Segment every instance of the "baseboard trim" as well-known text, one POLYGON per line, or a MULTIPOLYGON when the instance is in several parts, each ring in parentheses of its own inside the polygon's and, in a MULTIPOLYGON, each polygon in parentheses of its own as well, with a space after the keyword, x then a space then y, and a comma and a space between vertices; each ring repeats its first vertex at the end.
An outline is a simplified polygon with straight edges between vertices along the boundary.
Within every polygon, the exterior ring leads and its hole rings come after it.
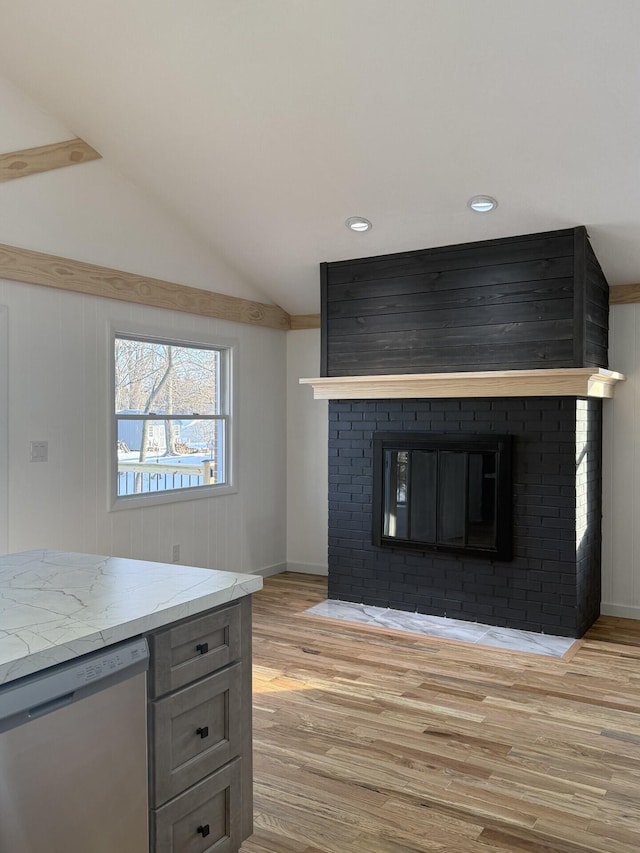
POLYGON ((250 572, 250 574, 259 575, 264 578, 272 576, 278 574, 283 573, 288 570, 286 563, 282 563, 260 568, 254 570, 250 572))
POLYGON ((606 603, 602 602, 600 610, 602 615, 613 616, 638 620, 640 620, 640 606, 626 605, 611 603, 606 603))
POLYGON ((324 566, 319 564, 313 564, 293 562, 286 562, 286 571, 290 572, 301 573, 323 576, 328 576, 328 566, 324 566))

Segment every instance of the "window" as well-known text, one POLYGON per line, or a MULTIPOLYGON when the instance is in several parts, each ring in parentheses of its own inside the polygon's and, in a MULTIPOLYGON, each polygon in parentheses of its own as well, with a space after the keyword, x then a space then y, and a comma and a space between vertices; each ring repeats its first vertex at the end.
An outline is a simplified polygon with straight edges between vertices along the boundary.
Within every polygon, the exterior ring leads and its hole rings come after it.
POLYGON ((162 502, 218 492, 231 485, 231 346, 209 346, 116 333, 114 343, 114 430, 116 463, 114 467, 114 504, 129 504, 133 501, 162 502))

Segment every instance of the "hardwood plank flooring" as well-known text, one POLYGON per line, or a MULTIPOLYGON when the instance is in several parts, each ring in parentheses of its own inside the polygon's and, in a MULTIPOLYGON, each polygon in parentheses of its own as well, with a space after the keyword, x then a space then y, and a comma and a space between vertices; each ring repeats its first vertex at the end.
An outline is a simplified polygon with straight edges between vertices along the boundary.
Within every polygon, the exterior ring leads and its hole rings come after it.
POLYGON ((640 622, 602 616, 576 649, 561 659, 451 642, 301 615, 304 610, 326 598, 326 578, 286 574, 265 579, 264 589, 254 596, 254 718, 255 832, 241 847, 243 853, 414 853, 425 851, 468 853, 634 853, 640 850, 640 622))

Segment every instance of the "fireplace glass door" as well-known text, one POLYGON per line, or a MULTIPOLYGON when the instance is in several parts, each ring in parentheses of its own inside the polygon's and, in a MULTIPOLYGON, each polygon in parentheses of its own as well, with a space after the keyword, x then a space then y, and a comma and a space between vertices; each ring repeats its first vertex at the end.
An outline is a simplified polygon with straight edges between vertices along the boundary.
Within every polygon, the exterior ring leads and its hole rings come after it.
POLYGON ((510 468, 511 440, 507 435, 497 439, 478 436, 411 436, 401 434, 376 434, 374 442, 374 544, 437 550, 471 552, 503 559, 510 559, 511 521, 511 481, 510 468))

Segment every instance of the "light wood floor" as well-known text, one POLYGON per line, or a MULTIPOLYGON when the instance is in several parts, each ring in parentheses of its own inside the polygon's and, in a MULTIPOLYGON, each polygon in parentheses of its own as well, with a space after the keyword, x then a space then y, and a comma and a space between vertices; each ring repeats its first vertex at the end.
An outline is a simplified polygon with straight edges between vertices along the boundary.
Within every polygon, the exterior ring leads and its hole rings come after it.
POLYGON ((417 851, 454 851, 458 853, 587 853, 638 853, 640 849, 640 622, 603 616, 581 644, 562 659, 477 647, 300 615, 302 611, 327 597, 325 579, 288 573, 265 580, 264 590, 254 596, 254 695, 255 833, 242 847, 243 853, 402 853, 417 851))

